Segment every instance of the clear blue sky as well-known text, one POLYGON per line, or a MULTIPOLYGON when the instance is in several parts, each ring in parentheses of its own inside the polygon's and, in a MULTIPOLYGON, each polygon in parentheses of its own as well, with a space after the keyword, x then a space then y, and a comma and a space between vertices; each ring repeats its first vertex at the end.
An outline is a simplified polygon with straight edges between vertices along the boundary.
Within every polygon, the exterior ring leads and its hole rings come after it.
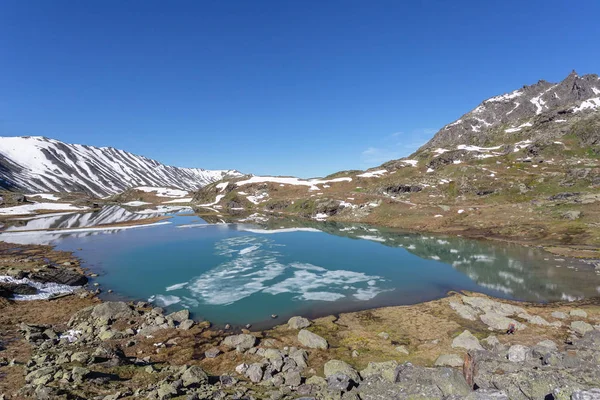
POLYGON ((600 1, 513 0, 507 1, 275 1, 120 1, 2 0, 0 4, 0 135, 42 135, 69 142, 121 148, 171 165, 210 168, 233 168, 258 174, 320 176, 344 169, 362 169, 411 153, 438 129, 478 105, 484 99, 541 80, 560 81, 574 68, 581 74, 599 73, 600 1))

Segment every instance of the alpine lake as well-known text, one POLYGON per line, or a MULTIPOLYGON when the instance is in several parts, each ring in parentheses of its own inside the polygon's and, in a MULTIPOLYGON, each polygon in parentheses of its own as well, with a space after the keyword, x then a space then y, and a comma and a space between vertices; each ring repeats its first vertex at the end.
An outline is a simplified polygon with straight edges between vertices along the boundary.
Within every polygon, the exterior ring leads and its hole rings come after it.
POLYGON ((206 319, 219 327, 227 323, 237 326, 251 324, 256 328, 265 328, 282 323, 295 314, 310 318, 383 306, 414 304, 442 297, 450 291, 468 290, 506 299, 535 302, 570 301, 599 295, 600 276, 590 264, 554 256, 539 248, 460 238, 401 232, 391 229, 359 224, 282 220, 277 220, 259 225, 251 223, 210 224, 195 215, 174 213, 167 222, 126 229, 102 228, 100 224, 139 220, 141 215, 113 205, 96 212, 42 215, 20 219, 7 223, 0 235, 0 240, 13 243, 50 244, 61 250, 71 251, 84 262, 82 266, 99 275, 89 281, 100 285, 105 299, 144 300, 173 311, 188 308, 196 320, 206 319), (63 229, 45 231, 39 229, 63 229))

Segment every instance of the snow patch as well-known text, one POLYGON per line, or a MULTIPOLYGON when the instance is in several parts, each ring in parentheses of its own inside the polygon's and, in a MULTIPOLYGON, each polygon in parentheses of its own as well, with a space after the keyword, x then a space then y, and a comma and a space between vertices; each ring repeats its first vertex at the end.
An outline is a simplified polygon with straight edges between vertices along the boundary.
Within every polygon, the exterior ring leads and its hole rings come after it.
POLYGON ((357 175, 357 177, 362 177, 366 178, 375 177, 380 177, 380 176, 385 174, 389 172, 388 171, 384 169, 380 170, 379 170, 367 172, 357 175))
POLYGON ((83 211, 89 209, 85 207, 80 207, 69 204, 63 203, 34 203, 32 204, 25 204, 17 206, 10 207, 0 208, 0 215, 21 215, 32 214, 40 210, 49 210, 72 211, 83 211))

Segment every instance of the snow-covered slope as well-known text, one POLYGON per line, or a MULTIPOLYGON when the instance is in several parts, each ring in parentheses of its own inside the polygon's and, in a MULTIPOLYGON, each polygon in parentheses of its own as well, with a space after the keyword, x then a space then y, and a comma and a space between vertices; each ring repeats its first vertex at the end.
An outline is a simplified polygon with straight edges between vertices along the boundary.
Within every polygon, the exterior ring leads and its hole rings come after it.
POLYGON ((43 137, 0 137, 0 187, 28 192, 38 192, 42 191, 61 192, 83 191, 99 197, 117 193, 131 187, 148 186, 171 187, 186 190, 195 190, 207 184, 229 177, 241 176, 236 170, 208 170, 193 168, 181 168, 164 165, 154 160, 109 147, 97 147, 66 143, 43 137))

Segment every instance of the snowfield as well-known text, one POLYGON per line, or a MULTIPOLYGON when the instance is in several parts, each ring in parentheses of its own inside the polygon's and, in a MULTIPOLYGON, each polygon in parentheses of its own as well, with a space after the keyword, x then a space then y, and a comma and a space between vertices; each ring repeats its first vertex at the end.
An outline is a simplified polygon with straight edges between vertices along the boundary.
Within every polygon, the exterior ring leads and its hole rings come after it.
POLYGON ((2 208, 0 208, 0 215, 20 215, 33 214, 40 210, 80 211, 89 210, 85 207, 80 207, 69 204, 63 203, 34 203, 32 204, 25 204, 17 206, 2 208))
POLYGON ((316 185, 322 184, 326 184, 340 182, 351 182, 353 178, 347 177, 336 178, 328 180, 316 179, 311 179, 307 180, 293 177, 283 177, 261 176, 253 176, 246 180, 235 182, 236 186, 240 186, 257 183, 264 183, 268 182, 272 183, 293 185, 300 186, 308 186, 310 191, 315 191, 320 190, 316 185))

